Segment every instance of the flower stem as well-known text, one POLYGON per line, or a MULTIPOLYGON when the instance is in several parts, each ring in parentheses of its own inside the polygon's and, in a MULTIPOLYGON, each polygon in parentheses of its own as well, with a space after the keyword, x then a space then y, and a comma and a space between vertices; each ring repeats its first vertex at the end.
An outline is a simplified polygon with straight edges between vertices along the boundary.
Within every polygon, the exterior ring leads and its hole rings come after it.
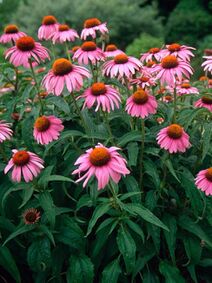
POLYGON ((65 42, 65 45, 67 56, 69 60, 70 62, 71 60, 71 59, 68 46, 67 42, 65 42))
POLYGON ((145 132, 145 121, 143 118, 141 121, 141 143, 140 158, 140 172, 139 187, 140 187, 142 192, 143 192, 143 164, 144 152, 144 148, 145 132))
POLYGON ((177 100, 176 87, 174 87, 174 108, 173 119, 173 123, 176 123, 176 119, 177 109, 177 100))
POLYGON ((41 115, 42 115, 44 114, 43 103, 41 98, 39 94, 40 94, 40 89, 38 84, 36 78, 32 63, 31 59, 29 59, 30 68, 32 73, 32 77, 33 77, 35 83, 35 87, 37 91, 38 96, 41 108, 41 115))
POLYGON ((108 118, 108 114, 103 112, 104 111, 102 111, 104 119, 105 119, 107 130, 109 134, 110 138, 110 139, 113 143, 114 145, 114 140, 113 136, 109 122, 108 118))
POLYGON ((3 144, 0 143, 0 152, 2 156, 4 161, 7 162, 7 158, 6 154, 4 150, 3 144))
POLYGON ((53 59, 54 61, 56 57, 55 55, 55 51, 54 46, 51 40, 51 48, 53 59))

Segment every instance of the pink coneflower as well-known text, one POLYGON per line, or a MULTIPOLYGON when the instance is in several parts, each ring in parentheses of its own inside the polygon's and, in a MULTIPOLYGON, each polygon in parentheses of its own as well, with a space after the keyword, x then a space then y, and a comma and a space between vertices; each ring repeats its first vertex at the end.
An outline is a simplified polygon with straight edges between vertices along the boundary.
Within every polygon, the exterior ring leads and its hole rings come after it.
POLYGON ((106 23, 101 23, 101 21, 99 19, 95 18, 92 18, 85 20, 84 24, 84 28, 81 33, 81 39, 86 40, 87 37, 90 36, 94 39, 95 37, 96 39, 96 34, 98 31, 101 35, 102 34, 108 33, 108 29, 106 25, 106 23))
POLYGON ((150 75, 152 74, 143 73, 145 74, 141 74, 141 76, 137 78, 131 80, 130 82, 132 85, 135 84, 141 88, 143 88, 143 89, 147 87, 155 86, 156 84, 155 79, 150 75))
POLYGON ((73 55, 74 55, 74 54, 77 50, 81 48, 82 47, 77 45, 73 47, 71 48, 73 49, 69 50, 69 53, 73 55))
POLYGON ((62 121, 58 118, 54 116, 43 116, 38 118, 37 118, 35 122, 34 127, 33 135, 35 139, 39 143, 43 145, 51 142, 58 139, 61 131, 65 128, 64 127, 62 124, 62 121))
POLYGON ((121 101, 120 95, 117 90, 112 87, 101 82, 97 82, 99 83, 93 83, 91 87, 85 90, 84 94, 78 97, 79 98, 85 98, 85 103, 84 101, 83 109, 87 107, 87 108, 91 108, 95 103, 96 105, 95 111, 98 111, 100 107, 105 112, 106 112, 110 113, 111 109, 114 110, 115 106, 118 108, 121 101))
POLYGON ((154 60, 159 61, 164 57, 163 52, 164 51, 159 48, 150 48, 148 52, 140 54, 142 55, 140 59, 143 63, 144 61, 146 62, 154 60))
POLYGON ((127 55, 123 53, 124 54, 119 54, 114 57, 113 60, 111 60, 107 62, 104 63, 102 69, 105 76, 115 77, 119 76, 120 77, 127 76, 125 77, 129 78, 134 74, 142 67, 142 63, 137 59, 133 57, 127 55))
POLYGON ((184 75, 188 78, 193 74, 191 66, 188 63, 178 59, 173 55, 168 55, 162 59, 160 64, 159 64, 154 68, 156 72, 158 72, 156 79, 160 79, 161 84, 165 84, 165 83, 172 87, 174 87, 177 81, 177 80, 181 81, 184 75))
POLYGON ((145 75, 145 73, 148 74, 154 75, 155 73, 155 68, 157 65, 156 61, 149 61, 147 62, 146 62, 145 66, 142 66, 142 71, 145 75))
POLYGON ((204 67, 204 71, 208 71, 212 73, 212 56, 204 56, 202 57, 206 59, 206 61, 200 66, 204 67))
POLYGON ((195 102, 194 106, 198 108, 203 108, 201 107, 206 108, 211 112, 212 112, 212 98, 211 98, 207 96, 202 96, 202 98, 201 98, 195 102))
POLYGON ((17 39, 26 35, 24 32, 19 31, 18 27, 15 25, 7 25, 4 30, 4 35, 3 33, 0 37, 0 43, 5 44, 10 42, 15 43, 17 39))
POLYGON ((156 112, 157 106, 157 102, 154 96, 151 95, 150 96, 148 91, 142 89, 138 89, 137 91, 133 93, 133 95, 128 98, 126 104, 126 109, 127 113, 133 117, 139 117, 143 118, 143 119, 151 114, 155 114, 156 112))
POLYGON ((68 25, 64 24, 60 24, 58 27, 57 31, 53 32, 53 33, 50 37, 52 40, 53 44, 57 43, 61 43, 68 42, 72 41, 72 42, 76 40, 76 38, 79 38, 79 36, 76 30, 70 28, 68 25))
POLYGON ((116 45, 112 44, 110 44, 106 46, 106 51, 104 53, 107 58, 114 57, 119 54, 123 54, 124 52, 122 50, 118 49, 116 45))
POLYGON ((36 210, 38 209, 33 208, 30 208, 26 210, 25 210, 22 216, 23 218, 24 223, 28 225, 30 225, 34 224, 39 221, 40 217, 40 212, 36 210))
POLYGON ((77 174, 81 177, 75 182, 79 182, 84 180, 83 187, 85 187, 92 176, 96 176, 98 183, 98 190, 102 189, 109 183, 110 177, 116 184, 121 180, 121 175, 125 175, 130 173, 126 166, 126 160, 116 151, 120 148, 114 147, 108 148, 99 143, 93 148, 88 149, 85 154, 80 156, 75 163, 75 165, 79 165, 78 169, 74 170, 72 174, 77 174), (82 176, 80 175, 86 173, 82 176))
POLYGON ((10 84, 6 84, 0 87, 0 94, 2 94, 10 92, 14 90, 15 89, 14 85, 10 84))
POLYGON ((77 60, 79 64, 83 65, 83 64, 87 65, 90 63, 95 64, 99 61, 104 59, 105 57, 104 53, 101 49, 97 47, 96 43, 92 41, 85 41, 81 46, 74 54, 73 56, 73 60, 77 60))
POLYGON ((44 165, 43 167, 44 161, 35 154, 29 151, 21 150, 19 151, 15 149, 11 151, 14 153, 12 157, 9 161, 8 165, 5 167, 4 171, 5 175, 9 170, 13 168, 12 173, 12 180, 16 182, 21 182, 21 178, 23 175, 23 177, 26 183, 27 182, 32 181, 34 177, 38 177, 37 176, 44 167, 44 165))
POLYGON ((38 36, 39 40, 49 40, 52 35, 56 30, 57 32, 58 25, 57 20, 54 16, 50 15, 46 16, 44 16, 42 21, 42 25, 40 27, 38 31, 38 36))
POLYGON ((9 56, 10 57, 9 61, 15 66, 20 66, 22 65, 27 68, 29 67, 29 60, 34 60, 36 64, 43 60, 43 63, 46 59, 50 59, 47 49, 40 44, 41 43, 35 42, 33 38, 28 36, 25 36, 20 38, 16 41, 16 45, 8 49, 5 53, 6 57, 5 55, 6 60, 9 56))
POLYGON ((164 123, 164 118, 160 117, 159 116, 156 120, 158 124, 160 124, 164 123))
POLYGON ((169 103, 173 101, 173 96, 169 94, 164 96, 160 99, 164 102, 167 103, 169 103))
POLYGON ((164 49, 163 52, 163 57, 165 57, 169 55, 172 55, 179 58, 184 61, 190 61, 191 58, 189 58, 194 56, 194 54, 189 50, 196 50, 195 48, 183 45, 181 45, 177 43, 172 43, 174 44, 166 45, 166 48, 168 49, 164 49))
POLYGON ((197 88, 195 87, 193 87, 189 84, 191 83, 182 83, 182 84, 177 86, 176 88, 177 94, 181 96, 187 94, 199 94, 199 92, 197 88))
POLYGON ((212 195, 212 167, 209 168, 204 170, 201 170, 197 175, 195 179, 195 184, 197 187, 199 189, 204 192, 207 196, 210 195, 212 195))
POLYGON ((7 121, 1 120, 0 121, 0 143, 1 143, 6 140, 9 140, 12 136, 13 132, 11 128, 10 129, 11 124, 6 122, 7 121))
POLYGON ((169 151, 169 153, 184 152, 185 152, 188 147, 190 147, 189 137, 188 135, 180 125, 176 124, 173 124, 161 130, 160 131, 157 136, 157 141, 161 148, 163 148, 169 151))
POLYGON ((78 91, 79 91, 83 84, 83 78, 87 78, 91 77, 89 72, 86 68, 79 66, 74 65, 68 60, 64 58, 61 58, 54 61, 52 68, 45 76, 43 79, 42 84, 47 91, 48 93, 52 93, 58 96, 62 94, 65 84, 69 92, 78 91))

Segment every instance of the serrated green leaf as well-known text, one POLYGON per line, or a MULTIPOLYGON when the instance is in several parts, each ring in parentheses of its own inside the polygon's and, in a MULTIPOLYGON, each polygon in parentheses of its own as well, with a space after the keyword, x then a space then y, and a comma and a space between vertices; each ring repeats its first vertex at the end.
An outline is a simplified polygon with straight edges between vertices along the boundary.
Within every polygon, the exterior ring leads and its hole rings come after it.
POLYGON ((10 240, 11 240, 22 234, 26 233, 32 230, 37 226, 34 225, 23 225, 25 226, 17 227, 17 228, 13 233, 9 235, 9 236, 5 241, 3 244, 4 247, 10 240))
POLYGON ((169 228, 169 232, 168 232, 164 230, 164 233, 165 237, 169 250, 171 258, 174 264, 175 264, 175 253, 176 239, 177 227, 177 223, 175 217, 169 214, 165 214, 163 218, 163 221, 165 225, 169 228))
POLYGON ((121 269, 119 263, 119 259, 115 259, 107 265, 104 269, 102 273, 102 278, 101 283, 109 283, 107 282, 113 283, 117 283, 118 281, 119 276, 121 273, 121 269))
POLYGON ((10 251, 7 247, 3 246, 5 247, 0 247, 0 266, 2 266, 14 279, 17 283, 21 283, 21 279, 20 274, 14 259, 10 251))
POLYGON ((186 282, 183 277, 182 277, 178 268, 174 266, 173 266, 167 261, 161 261, 159 265, 159 269, 161 274, 165 277, 165 283, 186 283, 186 282))
POLYGON ((134 141, 141 141, 141 133, 138 131, 132 131, 130 132, 125 134, 120 138, 118 140, 118 146, 123 147, 128 143, 134 141))
POLYGON ((136 258, 136 245, 134 240, 127 229, 122 226, 121 226, 118 231, 117 239, 117 243, 119 250, 122 255, 123 256, 127 272, 127 273, 131 273, 134 267, 136 258))
POLYGON ((55 223, 56 212, 55 207, 51 194, 47 191, 45 191, 39 195, 39 202, 44 211, 47 218, 52 228, 54 227, 55 223))
POLYGON ((93 283, 94 273, 94 268, 90 258, 85 255, 82 254, 77 256, 76 255, 72 255, 70 258, 70 262, 66 277, 67 281, 67 283, 93 283))

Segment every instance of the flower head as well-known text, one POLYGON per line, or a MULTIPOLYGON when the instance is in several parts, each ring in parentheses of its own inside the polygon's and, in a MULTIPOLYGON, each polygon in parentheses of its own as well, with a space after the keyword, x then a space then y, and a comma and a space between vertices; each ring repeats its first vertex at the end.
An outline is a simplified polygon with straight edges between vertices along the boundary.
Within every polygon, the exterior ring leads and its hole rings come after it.
POLYGON ((33 64, 34 63, 40 63, 40 61, 45 61, 46 59, 50 59, 48 52, 48 50, 39 43, 34 41, 33 37, 27 36, 22 36, 24 37, 20 37, 16 42, 16 45, 8 49, 5 53, 6 57, 5 55, 6 60, 9 56, 10 57, 9 61, 15 66, 21 66, 21 65, 27 68, 29 68, 29 60, 34 60, 33 64))
POLYGON ((25 224, 30 225, 30 224, 34 224, 39 221, 40 217, 40 213, 41 212, 37 211, 38 210, 34 208, 30 208, 26 210, 25 210, 22 216, 25 224))
POLYGON ((103 34, 108 33, 108 29, 106 25, 106 23, 101 23, 101 21, 99 19, 95 18, 91 18, 84 21, 84 27, 81 33, 81 39, 86 40, 87 37, 91 36, 93 39, 96 38, 97 32, 100 32, 98 33, 103 34))
POLYGON ((73 61, 74 59, 78 60, 78 63, 82 65, 83 64, 87 65, 91 62, 93 64, 105 58, 104 52, 99 48, 97 46, 95 42, 91 41, 85 41, 81 46, 74 54, 73 57, 73 61))
POLYGON ((33 135, 35 139, 38 143, 43 144, 47 144, 53 141, 58 139, 61 131, 65 128, 64 127, 62 124, 62 121, 58 118, 54 116, 42 116, 38 118, 37 118, 35 122, 34 127, 33 135))
POLYGON ((114 57, 119 54, 125 53, 121 50, 119 49, 118 49, 116 45, 112 44, 110 44, 106 46, 106 51, 104 53, 105 56, 109 58, 114 57))
POLYGON ((44 16, 42 21, 42 25, 40 27, 38 31, 38 36, 39 40, 49 40, 52 35, 56 30, 57 32, 58 24, 57 19, 53 16, 51 15, 47 15, 49 16, 44 16))
POLYGON ((157 141, 161 148, 163 148, 167 150, 171 153, 181 152, 185 152, 188 147, 190 147, 189 137, 188 135, 180 125, 176 124, 173 124, 161 130, 160 131, 157 136, 157 141))
POLYGON ((121 150, 116 147, 112 147, 108 148, 99 143, 95 148, 91 148, 86 151, 86 153, 80 156, 75 163, 75 165, 79 165, 78 169, 74 170, 72 174, 79 174, 77 175, 85 174, 79 178, 76 182, 80 182, 80 181, 84 180, 83 187, 85 187, 92 176, 96 176, 98 183, 98 189, 102 189, 109 183, 110 177, 116 184, 121 180, 121 175, 125 175, 130 173, 126 166, 126 160, 116 151, 121 150))
POLYGON ((0 37, 0 43, 5 44, 11 42, 15 43, 17 39, 26 35, 24 32, 19 31, 19 29, 16 25, 10 24, 12 25, 7 25, 4 30, 4 35, 3 33, 0 37))
POLYGON ((0 120, 0 143, 1 143, 6 140, 9 140, 11 137, 13 133, 12 129, 10 128, 11 124, 7 123, 6 121, 0 120))
POLYGON ((128 98, 126 104, 126 110, 128 114, 134 117, 140 117, 144 119, 146 117, 151 114, 155 114, 156 112, 157 106, 157 102, 154 96, 150 95, 148 91, 147 90, 139 89, 137 91, 133 93, 133 95, 128 98))
POLYGON ((194 106, 198 108, 207 108, 211 113, 212 111, 212 98, 208 96, 204 95, 206 96, 203 96, 198 100, 195 102, 194 106))
POLYGON ((116 105, 117 109, 118 108, 121 101, 120 95, 117 90, 110 86, 111 85, 106 85, 102 82, 97 82, 99 83, 93 83, 91 87, 85 90, 85 92, 78 98, 84 98, 85 100, 83 107, 83 109, 87 107, 87 108, 91 108, 96 103, 96 107, 95 111, 98 111, 100 107, 103 111, 110 112, 112 108, 113 111, 116 105))
POLYGON ((68 25, 64 24, 59 24, 57 28, 57 31, 53 32, 51 36, 50 37, 52 40, 54 45, 56 43, 61 43, 68 42, 72 41, 72 42, 76 40, 79 36, 76 30, 70 28, 68 25))
POLYGON ((159 64, 154 68, 156 72, 158 72, 156 79, 159 79, 162 84, 166 84, 172 87, 175 86, 177 80, 181 81, 183 77, 183 75, 188 78, 193 74, 191 66, 188 63, 178 59, 178 58, 173 55, 168 55, 162 59, 160 64, 159 64))
POLYGON ((191 57, 195 56, 194 55, 190 50, 195 50, 195 48, 184 45, 181 45, 177 43, 172 43, 174 44, 166 45, 166 48, 168 49, 164 49, 163 52, 163 57, 170 55, 172 55, 179 58, 181 60, 186 61, 190 61, 191 57))
POLYGON ((62 94, 65 84, 69 92, 78 91, 79 91, 83 84, 83 79, 91 77, 89 72, 86 68, 72 64, 70 61, 64 58, 61 58, 54 61, 52 68, 45 76, 43 79, 42 84, 47 91, 48 93, 52 93, 58 96, 62 94))
POLYGON ((12 180, 16 182, 21 182, 21 178, 23 175, 23 177, 26 183, 27 182, 32 181, 34 177, 37 177, 40 172, 44 167, 44 165, 43 167, 44 161, 35 154, 29 151, 21 150, 17 151, 19 150, 14 149, 13 151, 12 149, 13 155, 11 159, 10 158, 8 165, 5 167, 4 172, 5 174, 10 170, 13 168, 12 173, 12 180))
POLYGON ((204 192, 207 196, 210 195, 212 195, 212 167, 209 168, 204 170, 201 170, 197 175, 195 179, 195 184, 197 187, 199 189, 204 192))
POLYGON ((186 82, 183 82, 183 83, 177 86, 176 88, 177 94, 181 96, 181 95, 190 94, 199 94, 199 92, 197 88, 196 87, 192 87, 190 83, 186 82))
POLYGON ((140 59, 142 62, 146 61, 146 62, 154 60, 159 61, 164 57, 163 52, 164 51, 157 47, 153 48, 150 48, 148 52, 140 54, 142 55, 140 59))
POLYGON ((141 75, 141 76, 131 80, 130 82, 132 85, 135 84, 141 88, 143 88, 143 89, 147 87, 155 86, 156 84, 155 80, 150 73, 144 72, 141 75))
POLYGON ((142 66, 141 62, 137 59, 133 57, 129 56, 127 56, 124 52, 123 54, 119 54, 115 56, 112 60, 109 61, 104 63, 102 69, 103 67, 103 74, 107 76, 113 77, 117 77, 117 76, 121 77, 125 76, 128 78, 129 78, 139 70, 142 66))
POLYGON ((203 63, 202 64, 201 66, 204 67, 204 71, 208 71, 208 72, 212 73, 212 56, 203 56, 204 60, 205 59, 207 60, 203 63))

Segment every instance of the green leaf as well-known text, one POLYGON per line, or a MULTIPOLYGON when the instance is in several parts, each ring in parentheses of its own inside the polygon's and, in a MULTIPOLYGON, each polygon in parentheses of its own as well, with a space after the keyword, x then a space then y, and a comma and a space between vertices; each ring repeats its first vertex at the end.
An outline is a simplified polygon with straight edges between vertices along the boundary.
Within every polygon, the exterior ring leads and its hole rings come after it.
POLYGON ((149 159, 147 161, 146 159, 144 163, 145 173, 146 173, 150 176, 154 184, 156 189, 159 188, 160 184, 160 179, 157 167, 154 162, 149 159))
POLYGON ((14 279, 17 283, 21 283, 21 279, 20 274, 14 259, 10 251, 7 247, 4 246, 3 248, 1 245, 0 250, 0 266, 2 266, 14 279))
POLYGON ((54 227, 55 223, 56 212, 55 207, 51 194, 47 191, 45 191, 39 195, 39 200, 40 204, 43 209, 48 220, 52 228, 54 227))
POLYGON ((61 175, 50 175, 50 176, 45 179, 45 180, 47 183, 51 181, 62 181, 75 183, 72 179, 61 175))
POLYGON ((119 259, 115 259, 107 265, 104 269, 102 273, 102 278, 101 283, 109 283, 107 282, 113 283, 117 283, 118 281, 119 276, 121 273, 121 269, 119 263, 119 259))
POLYGON ((89 222, 88 228, 87 232, 86 237, 90 234, 98 219, 105 214, 111 209, 111 207, 110 203, 106 203, 102 204, 96 207, 96 209, 94 211, 90 221, 89 222))
POLYGON ((48 182, 46 182, 46 178, 48 178, 51 174, 54 167, 55 166, 49 166, 45 168, 40 175, 38 182, 38 185, 42 187, 46 188, 48 184, 48 182))
POLYGON ((175 179, 180 183, 180 181, 177 175, 176 174, 175 169, 174 169, 172 164, 170 160, 168 159, 166 159, 165 163, 169 171, 172 175, 172 177, 173 175, 175 179))
POLYGON ((51 103, 58 107, 61 110, 65 113, 68 114, 70 114, 70 109, 69 104, 65 101, 63 97, 57 96, 49 96, 51 95, 47 96, 45 100, 47 104, 48 103, 51 103))
POLYGON ((26 225, 19 227, 11 234, 10 235, 5 241, 3 244, 3 246, 5 245, 11 240, 22 234, 26 233, 32 230, 37 226, 34 225, 26 225))
POLYGON ((132 192, 139 193, 138 195, 131 195, 133 196, 131 198, 133 202, 137 202, 140 203, 141 199, 141 194, 140 196, 141 190, 139 188, 138 184, 136 180, 133 176, 128 176, 122 180, 124 181, 124 182, 126 186, 128 192, 132 192))
POLYGON ((39 230, 45 234, 47 236, 54 246, 55 246, 55 244, 54 237, 52 233, 48 228, 47 226, 40 224, 39 226, 39 230))
POLYGON ((122 255, 123 256, 127 272, 128 273, 132 272, 133 269, 135 264, 136 256, 136 245, 134 240, 127 229, 122 226, 121 226, 118 231, 117 239, 117 243, 119 250, 122 255))
POLYGON ((199 240, 193 237, 187 237, 183 238, 183 241, 186 252, 187 255, 189 260, 189 264, 198 264, 200 260, 202 252, 202 248, 199 242, 199 240))
POLYGON ((94 273, 94 268, 90 258, 85 255, 81 254, 82 255, 71 255, 69 263, 70 261, 69 267, 67 273, 67 283, 93 283, 94 273))
POLYGON ((212 129, 211 122, 210 124, 206 124, 206 126, 204 126, 204 131, 202 139, 203 137, 202 149, 203 147, 202 153, 202 157, 201 161, 205 160, 204 159, 211 147, 212 133, 212 129))
POLYGON ((129 131, 131 132, 127 133, 120 138, 118 140, 118 146, 123 147, 128 143, 134 141, 141 141, 141 133, 138 131, 129 131))
POLYGON ((167 261, 161 261, 159 265, 159 270, 161 274, 165 277, 165 282, 163 283, 186 283, 186 282, 183 277, 182 277, 178 268, 174 266, 173 266, 167 261))
POLYGON ((2 229, 12 232, 16 229, 16 226, 6 218, 2 216, 0 216, 0 228, 1 228, 0 230, 4 230, 2 229))
POLYGON ((20 206, 19 205, 19 209, 23 207, 30 199, 32 197, 33 193, 34 189, 33 191, 33 186, 32 186, 28 188, 27 188, 22 191, 23 199, 23 200, 20 206))
POLYGON ((130 210, 138 215, 146 221, 164 229, 168 231, 169 231, 168 227, 162 223, 162 221, 157 217, 149 210, 140 204, 124 204, 128 207, 128 211, 130 211, 130 210))
POLYGON ((177 225, 175 217, 169 214, 165 214, 163 218, 163 221, 169 229, 169 232, 168 232, 164 230, 164 233, 165 237, 169 250, 172 261, 175 265, 175 249, 176 241, 177 225))
POLYGON ((129 219, 126 219, 125 222, 131 230, 132 230, 140 236, 143 242, 144 242, 145 238, 143 231, 138 224, 129 219))
POLYGON ((128 165, 131 166, 136 166, 137 162, 138 154, 139 150, 138 143, 134 142, 130 142, 127 146, 128 156, 128 165))
POLYGON ((51 260, 51 255, 50 242, 48 238, 41 238, 43 239, 34 240, 30 247, 28 248, 27 255, 27 261, 31 269, 36 272, 43 271, 44 271, 47 269, 50 264, 51 260))
POLYGON ((179 217, 178 221, 178 225, 182 228, 198 237, 202 240, 209 245, 210 248, 212 248, 212 242, 210 238, 203 230, 198 224, 193 221, 188 217, 183 215, 184 216, 179 217))

